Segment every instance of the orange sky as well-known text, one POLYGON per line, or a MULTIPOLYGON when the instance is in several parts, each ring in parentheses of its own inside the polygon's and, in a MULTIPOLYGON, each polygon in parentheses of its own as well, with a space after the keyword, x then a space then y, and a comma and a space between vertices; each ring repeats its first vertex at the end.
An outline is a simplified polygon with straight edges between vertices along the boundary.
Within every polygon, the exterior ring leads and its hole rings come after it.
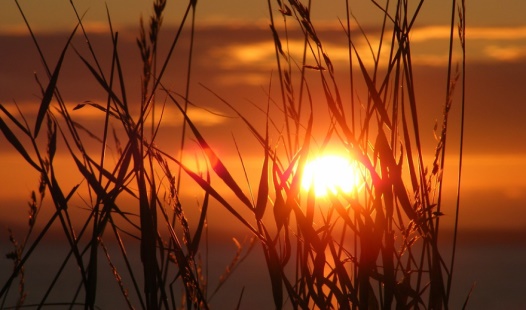
MULTIPOLYGON (((526 134, 526 91, 523 85, 526 74, 526 24, 522 13, 526 10, 526 2, 521 0, 507 1, 505 5, 489 0, 475 2, 468 0, 468 52, 466 142, 465 147, 462 220, 466 227, 526 228, 526 145, 523 141, 526 134), (491 212, 497 205, 499 212, 491 212)), ((199 82, 217 91, 242 110, 250 112, 248 100, 261 101, 262 88, 267 86, 274 57, 271 38, 268 28, 266 1, 227 1, 199 0, 198 5, 198 26, 191 97, 202 106, 223 113, 230 113, 228 109, 200 87, 199 82)), ((13 2, 5 0, 0 11, 0 103, 13 112, 15 100, 27 115, 35 115, 37 89, 32 72, 45 76, 32 42, 28 39, 24 26, 13 2)), ((421 86, 420 99, 430 103, 421 110, 424 120, 423 133, 432 138, 433 122, 440 117, 444 88, 443 67, 447 54, 444 43, 447 39, 447 9, 436 0, 423 7, 421 18, 412 36, 415 70, 421 86)), ((20 1, 44 48, 44 52, 53 64, 69 32, 75 24, 75 18, 67 1, 20 1)), ((123 54, 123 62, 129 63, 129 83, 138 85, 138 54, 135 42, 139 15, 150 16, 150 2, 138 1, 112 0, 108 4, 115 27, 121 31, 120 48, 133 52, 123 54), (124 4, 128 10, 119 10, 124 4)), ((12 154, 12 149, 2 136, 0 140, 0 197, 4 202, 23 197, 22 202, 25 209, 25 198, 36 185, 37 179, 27 177, 27 170, 12 154)), ((102 94, 78 60, 70 52, 59 86, 71 107, 85 100, 102 100, 102 94)), ((232 132, 236 131, 231 119, 213 116, 195 108, 192 117, 212 141, 226 138, 228 142, 215 143, 221 153, 235 162, 237 156, 225 150, 232 145, 232 132)), ((327 39, 325 46, 336 66, 344 61, 346 49, 332 12, 342 12, 325 4, 317 10, 323 26, 317 30, 327 39)), ((102 53, 107 46, 106 18, 103 4, 92 4, 85 18, 102 53)), ((374 40, 375 26, 371 7, 360 2, 353 10, 374 40)), ((86 109, 74 115, 80 120, 94 124, 100 116, 86 109)), ((170 107, 165 115, 168 123, 178 120, 176 110, 170 107)), ((166 16, 166 27, 172 27, 179 16, 166 16)), ((177 56, 174 66, 184 66, 184 56, 177 56)), ((177 78, 174 68, 172 84, 179 92, 177 78)), ((79 12, 87 9, 79 1, 79 12)), ((177 55, 184 55, 186 50, 176 50, 177 55)), ((365 41, 357 46, 366 49, 365 41)), ((176 13, 180 8, 168 7, 176 13)), ((79 46, 83 44, 80 38, 75 44, 79 46)), ((7 212, 5 207, 0 206, 1 212, 7 212)), ((433 142, 427 146, 432 150, 433 142)))
MULTIPOLYGON (((222 1, 208 0, 198 0, 198 16, 203 21, 212 21, 222 23, 237 21, 267 21, 268 13, 267 1, 226 0, 222 1)), ((480 27, 515 26, 524 25, 524 14, 526 3, 521 0, 507 0, 503 3, 491 0, 481 0, 468 4, 469 25, 480 27)), ((37 2, 29 0, 18 0, 34 26, 42 31, 61 29, 65 26, 74 25, 75 21, 69 2, 65 2, 61 0, 48 0, 44 2, 37 2), (57 19, 58 14, 61 18, 57 19)), ((147 1, 110 0, 106 1, 113 20, 117 26, 130 25, 136 26, 139 15, 148 16, 151 8, 151 3, 147 1)), ((429 24, 447 24, 450 10, 449 4, 436 0, 427 0, 424 5, 419 20, 429 24)), ((80 13, 87 12, 86 18, 92 23, 106 24, 105 1, 74 1, 80 13)), ((0 29, 23 29, 22 21, 19 15, 14 1, 4 1, 0 13, 0 29)), ((344 1, 337 1, 323 2, 313 1, 313 18, 333 21, 336 14, 345 12, 343 5, 344 1)), ((356 17, 364 24, 374 24, 378 22, 377 11, 370 1, 350 1, 351 8, 356 17)), ((171 12, 177 12, 179 7, 168 0, 167 10, 171 12)), ((166 16, 166 23, 173 25, 178 20, 176 16, 166 16)))

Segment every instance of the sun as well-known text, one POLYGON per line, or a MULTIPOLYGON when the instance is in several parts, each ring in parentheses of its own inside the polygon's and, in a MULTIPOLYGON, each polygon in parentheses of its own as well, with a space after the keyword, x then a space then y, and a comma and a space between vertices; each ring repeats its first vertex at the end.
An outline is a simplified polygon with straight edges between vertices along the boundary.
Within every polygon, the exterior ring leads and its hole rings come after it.
POLYGON ((307 162, 303 172, 302 183, 302 188, 306 191, 310 191, 312 186, 316 197, 320 197, 327 196, 331 191, 334 195, 340 192, 347 193, 352 192, 358 184, 359 176, 357 169, 350 161, 348 158, 338 155, 325 155, 314 158, 313 160, 307 162))

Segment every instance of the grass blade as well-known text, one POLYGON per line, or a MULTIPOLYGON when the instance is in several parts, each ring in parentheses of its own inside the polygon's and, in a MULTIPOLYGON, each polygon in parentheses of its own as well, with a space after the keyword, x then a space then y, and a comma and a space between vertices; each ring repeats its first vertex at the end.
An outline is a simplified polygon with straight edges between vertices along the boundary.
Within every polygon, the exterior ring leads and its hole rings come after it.
POLYGON ((169 96, 176 105, 186 120, 186 121, 196 138, 199 144, 205 153, 213 169, 216 173, 233 192, 239 198, 241 202, 251 210, 254 209, 250 200, 243 192, 237 183, 229 172, 224 164, 205 140, 186 113, 185 114, 184 110, 174 97, 168 93, 169 96))
MULTIPOLYGON (((19 122, 4 106, 5 105, 0 104, 0 111, 1 109, 3 113, 7 115, 12 122, 16 124, 18 128, 24 132, 27 136, 31 136, 30 131, 19 122)), ((18 109, 18 104, 17 107, 18 109)))
POLYGON ((51 102, 53 95, 55 91, 58 78, 61 68, 66 52, 75 33, 79 25, 77 24, 67 41, 65 46, 62 51, 54 71, 50 79, 50 81, 43 96, 37 116, 35 125, 34 134, 35 139, 38 135, 42 122, 51 102))
POLYGON ((38 171, 42 173, 42 169, 33 161, 22 144, 16 136, 10 129, 1 117, 0 118, 0 129, 6 138, 11 144, 26 161, 38 171))
POLYGON ((161 151, 158 151, 168 158, 179 165, 180 165, 183 170, 207 193, 214 198, 226 208, 233 215, 244 225, 252 232, 257 236, 259 236, 259 234, 254 227, 247 222, 219 193, 212 187, 210 183, 197 174, 173 157, 161 151))
POLYGON ((266 207, 269 189, 268 181, 269 167, 268 168, 269 162, 269 154, 270 152, 268 147, 269 131, 269 125, 268 121, 269 117, 268 112, 268 104, 267 107, 267 117, 266 128, 265 145, 267 145, 264 152, 265 153, 264 157, 264 161, 263 165, 260 179, 258 192, 258 196, 255 208, 255 215, 257 220, 261 220, 264 214, 266 207))
MULTIPOLYGON (((205 192, 205 195, 203 200, 201 212, 197 228, 191 243, 189 250, 190 252, 195 254, 197 252, 201 238, 202 233, 204 228, 206 224, 206 219, 209 202, 209 198, 210 196, 209 192, 205 192)), ((208 169, 207 172, 207 182, 210 183, 210 175, 208 169)))

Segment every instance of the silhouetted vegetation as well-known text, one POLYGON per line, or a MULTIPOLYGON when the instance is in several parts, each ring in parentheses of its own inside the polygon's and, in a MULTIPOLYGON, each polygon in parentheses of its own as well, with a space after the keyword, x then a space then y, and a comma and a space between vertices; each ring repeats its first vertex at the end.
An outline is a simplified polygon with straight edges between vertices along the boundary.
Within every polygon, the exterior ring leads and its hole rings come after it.
MULTIPOLYGON (((80 305, 88 309, 98 308, 97 296, 103 293, 98 273, 111 271, 122 295, 122 307, 152 309, 209 309, 210 300, 227 281, 236 281, 235 269, 249 255, 263 255, 270 281, 258 285, 261 290, 272 290, 275 309, 448 309, 454 272, 455 240, 445 256, 439 244, 444 164, 450 112, 455 88, 464 93, 464 61, 457 67, 452 56, 455 39, 465 51, 465 5, 452 0, 451 37, 442 124, 438 127, 436 154, 431 162, 424 161, 420 126, 411 50, 411 32, 424 1, 413 3, 402 0, 382 4, 371 0, 383 14, 378 40, 370 40, 352 15, 346 0, 346 19, 339 22, 348 42, 348 67, 335 67, 311 17, 310 2, 268 0, 270 33, 274 40, 276 64, 269 82, 267 105, 256 112, 265 116, 265 128, 259 129, 249 115, 244 115, 217 90, 205 88, 242 120, 253 137, 252 146, 260 150, 258 183, 245 189, 247 181, 231 174, 231 164, 219 156, 188 114, 195 16, 197 1, 190 1, 167 50, 158 51, 166 0, 155 0, 150 18, 142 23, 137 42, 142 61, 141 98, 131 100, 120 56, 119 37, 107 16, 114 53, 100 56, 95 51, 80 16, 54 67, 39 53, 49 78, 41 87, 41 101, 36 120, 29 120, 1 106, 0 130, 17 153, 40 174, 39 188, 31 194, 27 235, 20 241, 10 233, 13 250, 6 255, 14 263, 9 278, 0 288, 1 308, 36 306, 80 305), (358 168, 361 185, 350 193, 337 192, 320 199, 300 188, 302 172, 308 159, 330 147, 340 148, 358 168), (97 109, 104 117, 104 122, 95 133, 78 122, 65 103, 58 85, 65 53, 74 52, 106 95, 106 103, 85 102, 73 109, 97 109), (25 304, 24 267, 51 227, 59 225, 69 251, 38 305, 25 304), (213 222, 237 221, 253 239, 239 244, 216 287, 211 287, 207 274, 208 251, 207 224, 213 222), (175 105, 184 118, 179 141, 181 154, 190 135, 201 149, 208 166, 194 170, 181 158, 155 144, 166 105, 175 105), (180 94, 164 87, 164 76, 183 29, 191 30, 185 93, 180 94), (64 296, 60 304, 47 298, 71 261, 76 265, 78 285, 73 296, 64 296), (56 177, 56 149, 66 152, 72 161, 71 173, 83 181, 72 185, 56 177), (187 188, 202 188, 197 217, 190 219, 178 195, 187 188), (88 211, 80 227, 71 222, 73 197, 81 197, 88 211), (233 215, 228 219, 218 219, 207 215, 212 200, 233 215), (303 51, 291 51, 289 29, 301 29, 303 51), (40 209, 51 205, 55 207, 51 219, 36 228, 40 209), (70 44, 74 36, 82 36, 88 44, 82 53, 70 44), (354 42, 367 39, 371 53, 361 53, 354 42), (323 91, 323 102, 313 100, 311 89, 323 91), (335 71, 348 73, 349 80, 338 81, 335 71), (109 68, 103 68, 101 58, 110 59, 109 68), (327 113, 324 120, 315 112, 321 109, 327 113), (221 186, 211 182, 212 178, 222 181, 221 186), (182 183, 181 174, 192 180, 182 183), (96 140, 98 148, 86 146, 96 140), (367 91, 360 94, 360 82, 367 91), (101 257, 109 263, 101 267, 101 257), (140 265, 132 258, 140 256, 140 265), (300 60, 291 55, 301 53, 300 60)), ((232 297, 243 310, 243 290, 232 297)), ((27 25, 37 49, 39 44, 28 20, 27 25)))

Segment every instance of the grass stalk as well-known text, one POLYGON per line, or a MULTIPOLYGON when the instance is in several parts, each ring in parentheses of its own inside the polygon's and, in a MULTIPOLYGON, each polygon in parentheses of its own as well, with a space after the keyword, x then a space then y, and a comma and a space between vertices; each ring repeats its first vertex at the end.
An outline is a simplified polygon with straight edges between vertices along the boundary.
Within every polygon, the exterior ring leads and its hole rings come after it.
MULTIPOLYGON (((448 261, 438 243, 443 196, 443 179, 450 112, 458 76, 453 73, 454 24, 458 1, 453 0, 445 103, 440 137, 430 171, 426 168, 417 87, 411 35, 424 1, 412 4, 405 0, 369 3, 381 13, 381 26, 375 33, 362 26, 351 10, 351 1, 345 0, 346 20, 340 22, 348 53, 348 62, 343 67, 330 60, 330 48, 311 13, 314 6, 311 0, 267 1, 277 74, 270 77, 265 107, 257 109, 265 119, 261 128, 214 89, 203 86, 244 124, 260 150, 255 187, 250 181, 250 172, 234 135, 234 143, 246 180, 238 179, 228 160, 221 158, 189 112, 190 94, 194 76, 194 45, 198 32, 195 0, 189 0, 164 59, 160 58, 160 32, 167 1, 154 0, 147 30, 141 18, 137 43, 141 59, 141 87, 137 107, 132 106, 120 54, 119 33, 115 31, 107 8, 112 50, 107 62, 97 54, 74 3, 70 2, 78 22, 62 48, 52 71, 19 3, 15 0, 49 78, 45 87, 38 81, 43 94, 33 127, 22 114, 20 119, 1 106, 0 130, 19 155, 40 175, 39 202, 34 191, 30 203, 29 232, 21 245, 12 236, 14 268, 0 291, 3 308, 8 302, 7 296, 16 278, 20 276, 16 307, 23 307, 25 295, 24 266, 55 224, 61 226, 68 250, 40 301, 39 307, 59 305, 49 299, 72 259, 78 268, 78 286, 68 305, 82 304, 86 309, 98 308, 101 271, 112 273, 127 308, 162 309, 182 307, 208 310, 214 299, 258 242, 261 247, 274 308, 405 309, 449 309, 458 234, 465 109, 465 2, 458 7, 462 54, 460 150, 452 256, 448 261), (339 145, 358 168, 361 187, 349 193, 331 192, 325 200, 300 187, 306 165, 315 152, 329 150, 331 145, 339 145), (102 126, 94 132, 77 122, 67 107, 58 87, 71 48, 105 95, 103 104, 87 100, 73 109, 92 108, 103 114, 102 126), (214 290, 210 290, 208 222, 219 220, 209 216, 209 207, 217 203, 251 236, 249 245, 236 243, 237 250, 214 290), (189 50, 182 96, 165 87, 166 73, 187 22, 189 22, 189 50), (159 105, 161 96, 182 115, 178 157, 157 144, 166 106, 159 105), (72 185, 59 178, 54 158, 58 149, 72 159, 75 176, 83 181, 72 185), (183 155, 191 134, 207 162, 203 171, 191 170, 183 155), (54 211, 30 244, 28 240, 47 191, 54 211), (187 188, 200 189, 203 199, 193 220, 179 195, 187 188), (78 195, 88 209, 78 226, 73 220, 71 198, 78 195), (72 43, 78 29, 87 44, 88 57, 84 57, 72 43), (46 151, 42 151, 40 132, 47 119, 46 151), (110 126, 115 143, 115 163, 110 159, 110 126), (123 261, 121 266, 112 254, 112 243, 123 261), (102 254, 108 262, 107 270, 97 263, 102 254), (109 76, 104 75, 103 64, 109 62, 109 76), (298 51, 294 51, 294 40, 302 40, 298 51), (86 137, 98 144, 96 148, 90 148, 86 137), (141 263, 135 264, 131 255, 138 255, 141 263), (366 53, 362 52, 360 40, 365 42, 366 53), (342 73, 350 79, 341 82, 342 73), (202 263, 203 246, 207 255, 202 263), (135 245, 139 253, 130 253, 135 245)), ((235 296, 238 309, 248 297, 244 286, 235 296)))

